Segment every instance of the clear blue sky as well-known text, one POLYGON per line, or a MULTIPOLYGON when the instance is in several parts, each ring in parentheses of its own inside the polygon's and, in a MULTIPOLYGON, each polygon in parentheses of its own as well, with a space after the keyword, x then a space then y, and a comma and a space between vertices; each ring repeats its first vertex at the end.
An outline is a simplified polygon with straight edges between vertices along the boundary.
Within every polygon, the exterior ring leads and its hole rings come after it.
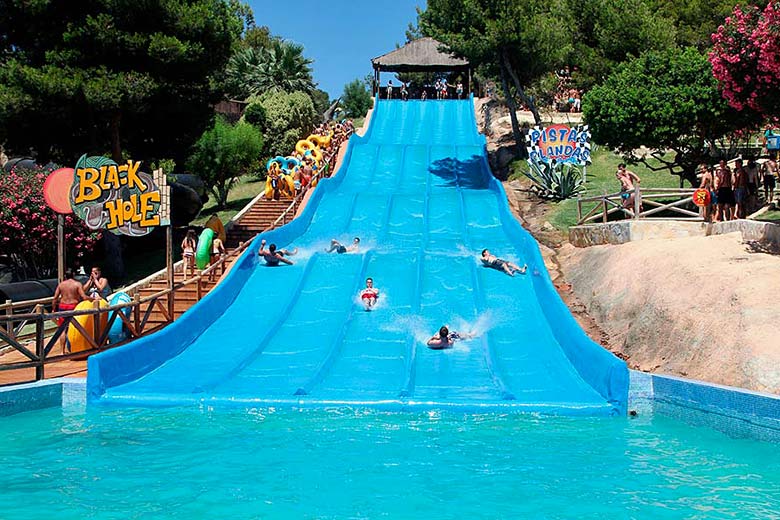
MULTIPOLYGON (((356 0, 299 0, 295 1, 265 0, 248 0, 258 26, 267 25, 274 34, 301 44, 305 47, 304 56, 314 60, 313 67, 315 82, 333 98, 340 96, 346 83, 372 73, 370 60, 395 49, 396 43, 401 44, 405 43, 405 31, 409 22, 416 22, 416 5, 425 8, 427 0, 402 0, 371 2, 356 0)), ((383 75, 382 82, 392 77, 383 75)))

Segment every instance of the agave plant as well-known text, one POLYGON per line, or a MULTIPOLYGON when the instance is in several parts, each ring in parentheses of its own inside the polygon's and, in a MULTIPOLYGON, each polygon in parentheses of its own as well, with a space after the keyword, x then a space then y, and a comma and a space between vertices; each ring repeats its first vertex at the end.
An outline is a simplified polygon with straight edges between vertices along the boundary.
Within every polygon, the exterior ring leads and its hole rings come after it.
POLYGON ((578 166, 568 163, 551 163, 528 161, 529 170, 523 172, 538 188, 542 197, 557 200, 564 200, 575 196, 585 189, 583 172, 578 166))

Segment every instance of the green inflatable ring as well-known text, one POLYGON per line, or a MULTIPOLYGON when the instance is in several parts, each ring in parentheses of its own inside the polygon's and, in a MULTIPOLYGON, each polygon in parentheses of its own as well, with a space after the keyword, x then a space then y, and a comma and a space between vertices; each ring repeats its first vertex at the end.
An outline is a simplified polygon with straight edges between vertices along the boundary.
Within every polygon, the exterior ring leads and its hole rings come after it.
POLYGON ((196 265, 198 269, 203 269, 209 265, 211 256, 213 237, 214 239, 214 231, 209 228, 205 228, 200 235, 197 245, 196 254, 196 265))

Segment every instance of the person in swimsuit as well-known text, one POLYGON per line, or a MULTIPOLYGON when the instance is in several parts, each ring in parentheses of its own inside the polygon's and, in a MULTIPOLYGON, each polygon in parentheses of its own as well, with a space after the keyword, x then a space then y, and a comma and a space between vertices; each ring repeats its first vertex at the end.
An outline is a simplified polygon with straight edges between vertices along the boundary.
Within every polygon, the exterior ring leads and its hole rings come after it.
POLYGON ((710 204, 703 207, 703 216, 705 221, 708 222, 712 221, 712 216, 715 197, 715 194, 713 190, 713 176, 706 164, 700 164, 699 169, 700 184, 699 188, 707 190, 710 194, 710 204))
POLYGON ((776 184, 777 164, 774 158, 770 157, 762 166, 763 172, 763 179, 764 197, 766 203, 771 203, 774 197, 774 191, 776 184))
POLYGON ((267 250, 265 249, 266 241, 264 238, 261 242, 261 246, 257 254, 262 258, 263 258, 268 266, 278 266, 280 262, 293 266, 293 262, 284 257, 286 256, 291 256, 297 253, 297 248, 291 251, 284 249, 277 249, 275 244, 270 244, 267 250))
POLYGON ((349 252, 357 252, 359 247, 360 239, 359 237, 355 237, 352 244, 346 247, 335 239, 332 239, 330 247, 325 251, 329 253, 334 252, 334 251, 339 254, 343 254, 349 252))
MULTIPOLYGON (((219 237, 214 237, 212 243, 212 250, 210 256, 210 265, 212 265, 219 261, 226 253, 224 245, 222 241, 219 237)), ((210 272, 209 279, 211 281, 213 281, 215 272, 215 268, 210 272)), ((221 269, 224 274, 224 262, 221 269)))
POLYGON ((491 267, 503 271, 511 276, 516 272, 523 274, 525 274, 527 270, 527 265, 520 267, 513 263, 497 257, 491 254, 488 249, 484 249, 481 254, 481 260, 486 267, 491 267))
POLYGON ((84 292, 88 294, 89 298, 93 300, 107 299, 111 292, 111 288, 106 278, 101 276, 101 269, 95 265, 91 270, 91 274, 89 279, 83 286, 84 292))
POLYGON ((732 208, 735 203, 734 193, 732 187, 732 173, 725 160, 721 160, 715 171, 714 186, 716 191, 718 208, 715 221, 732 220, 733 217, 732 208))
MULTIPOLYGON (((80 302, 89 299, 83 288, 82 284, 77 280, 74 279, 74 274, 72 269, 67 269, 64 274, 64 279, 56 287, 52 302, 52 310, 53 312, 74 310, 80 302)), ((66 350, 66 346, 67 334, 63 332, 58 339, 63 354, 66 350)), ((60 326, 64 323, 64 318, 57 318, 57 325, 60 326)))
POLYGON ((733 171, 732 180, 732 185, 734 193, 735 204, 734 213, 734 218, 739 219, 746 217, 746 209, 748 194, 748 179, 746 170, 741 159, 738 159, 735 163, 735 167, 733 171))
POLYGON ((465 340, 473 338, 472 334, 463 334, 453 331, 449 331, 448 326, 442 326, 436 334, 427 341, 427 346, 434 350, 441 350, 451 348, 456 340, 465 340))
MULTIPOLYGON (((635 188, 634 181, 637 185, 642 181, 634 172, 627 170, 625 163, 618 164, 618 169, 616 173, 616 178, 621 182, 621 195, 623 208, 629 209, 633 211, 635 195, 635 188)), ((640 205, 640 212, 641 210, 641 203, 640 205)))
POLYGON ((195 271, 195 255, 197 244, 197 238, 194 229, 189 229, 181 245, 183 257, 183 272, 186 279, 187 268, 189 267, 191 277, 194 277, 195 271))
POLYGON ((360 291, 360 297, 362 301, 365 306, 366 311, 370 311, 375 305, 379 295, 379 290, 373 286, 373 279, 369 277, 366 280, 366 287, 360 291))

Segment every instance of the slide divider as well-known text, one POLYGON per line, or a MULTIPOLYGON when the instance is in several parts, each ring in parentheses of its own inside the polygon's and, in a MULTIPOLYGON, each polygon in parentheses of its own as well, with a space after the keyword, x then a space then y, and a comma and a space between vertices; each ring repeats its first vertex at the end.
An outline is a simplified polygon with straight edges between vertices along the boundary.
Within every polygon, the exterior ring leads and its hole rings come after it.
POLYGON ((291 296, 284 307, 279 314, 277 319, 263 333, 257 347, 230 371, 218 381, 205 386, 201 391, 204 392, 210 391, 224 381, 234 378, 240 372, 260 356, 277 330, 284 322, 296 303, 311 271, 320 254, 315 253, 307 262, 296 285, 290 292, 291 296))
MULTIPOLYGON (((315 386, 322 381, 331 368, 341 352, 341 348, 346 332, 354 317, 355 311, 355 306, 353 303, 350 307, 339 331, 331 344, 327 355, 315 370, 311 378, 294 392, 294 396, 303 396, 308 395, 315 386)), ((355 280, 353 290, 351 294, 355 294, 360 290, 361 282, 365 279, 368 264, 374 252, 369 251, 364 256, 359 274, 355 280)))
MULTIPOLYGON (((492 380, 501 394, 502 400, 515 400, 515 397, 509 389, 498 371, 496 362, 488 340, 489 332, 480 338, 480 342, 484 353, 486 364, 492 380)), ((484 312, 486 307, 476 265, 473 261, 471 267, 472 284, 475 306, 478 314, 484 312)), ((458 186, 460 208, 464 230, 464 238, 468 238, 468 227, 466 223, 466 219, 465 202, 462 189, 458 186)), ((459 173, 456 177, 456 182, 459 177, 459 173)))
MULTIPOLYGON (((417 348, 416 339, 412 336, 407 339, 406 347, 407 355, 407 360, 405 370, 406 375, 401 389, 398 397, 408 399, 413 395, 416 375, 416 357, 417 348)), ((419 316, 421 305, 421 294, 423 273, 424 255, 422 248, 418 253, 417 262, 417 276, 414 291, 414 298, 412 308, 412 313, 419 316)))

